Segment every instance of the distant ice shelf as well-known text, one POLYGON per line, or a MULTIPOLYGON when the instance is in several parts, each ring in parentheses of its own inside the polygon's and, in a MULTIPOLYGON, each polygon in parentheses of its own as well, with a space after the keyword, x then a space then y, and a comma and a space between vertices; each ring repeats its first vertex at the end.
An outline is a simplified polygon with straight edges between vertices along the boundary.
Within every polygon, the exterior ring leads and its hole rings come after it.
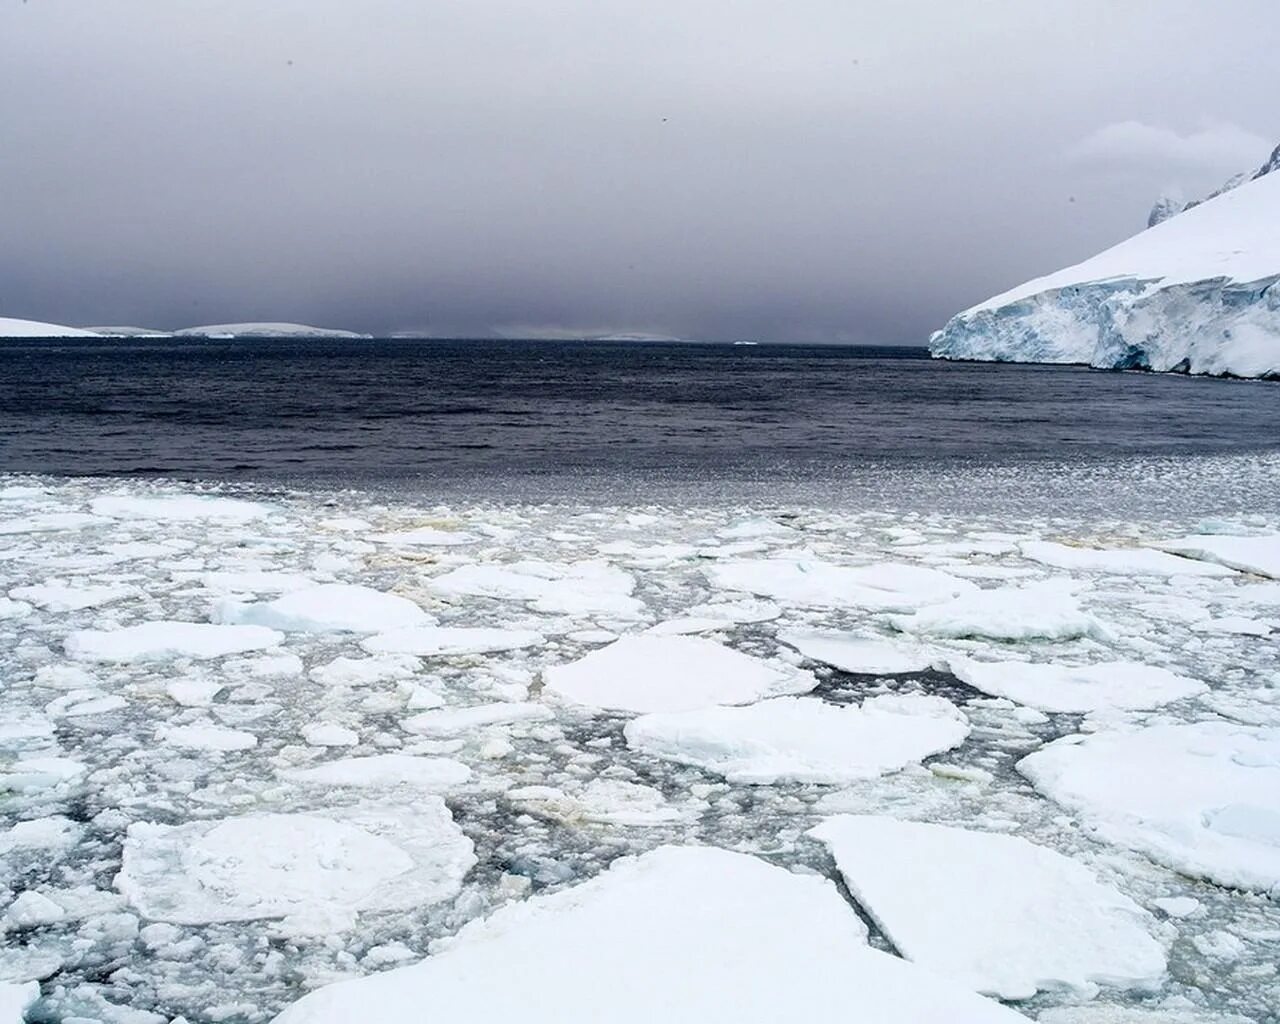
POLYGON ((1141 369, 1251 378, 1280 378, 1280 174, 1264 174, 1183 211, 1081 263, 1028 282, 956 315, 929 340, 931 355, 944 359, 1075 364, 1114 369, 1141 369))
POLYGON ((66 326, 22 319, 0 317, 0 337, 28 338, 43 337, 96 337, 100 335, 93 331, 66 326))
POLYGON ((324 328, 301 324, 278 322, 263 322, 259 323, 234 323, 209 325, 186 328, 173 332, 177 337, 231 338, 305 338, 370 339, 373 335, 328 328, 324 328))

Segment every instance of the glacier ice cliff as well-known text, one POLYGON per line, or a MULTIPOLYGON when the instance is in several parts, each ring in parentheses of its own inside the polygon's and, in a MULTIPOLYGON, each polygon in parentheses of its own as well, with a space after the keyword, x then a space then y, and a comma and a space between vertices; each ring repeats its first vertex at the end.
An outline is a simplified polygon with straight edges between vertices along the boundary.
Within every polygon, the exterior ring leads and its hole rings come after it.
MULTIPOLYGON (((1102 368, 1141 369, 1280 380, 1280 174, 1259 173, 1249 180, 1181 212, 1079 264, 1026 283, 956 315, 930 338, 931 355, 947 359, 1084 364, 1102 368)), ((1263 170, 1280 162, 1280 150, 1263 170)))

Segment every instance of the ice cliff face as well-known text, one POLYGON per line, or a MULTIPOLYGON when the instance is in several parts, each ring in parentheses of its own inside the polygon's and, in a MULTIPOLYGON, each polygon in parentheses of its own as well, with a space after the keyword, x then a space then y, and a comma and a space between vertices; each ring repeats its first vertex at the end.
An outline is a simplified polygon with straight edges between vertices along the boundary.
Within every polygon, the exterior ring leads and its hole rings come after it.
POLYGON ((930 350, 936 358, 1085 364, 1103 368, 1126 368, 1280 379, 1280 174, 1266 173, 1280 166, 1280 148, 1249 181, 1192 206, 1084 262, 1024 284, 957 315, 931 337, 930 350))

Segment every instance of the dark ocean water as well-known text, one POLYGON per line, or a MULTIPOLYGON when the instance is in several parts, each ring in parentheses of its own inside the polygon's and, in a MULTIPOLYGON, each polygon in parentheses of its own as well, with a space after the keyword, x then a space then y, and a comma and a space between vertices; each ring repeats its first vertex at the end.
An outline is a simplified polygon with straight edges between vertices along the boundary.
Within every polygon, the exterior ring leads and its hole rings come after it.
POLYGON ((1118 459, 1251 452, 1280 447, 1280 387, 1270 384, 1048 367, 935 362, 918 349, 605 343, 144 339, 0 341, 0 471, 71 475, 146 475, 324 486, 399 486, 502 493, 537 489, 564 494, 605 481, 627 481, 632 489, 673 485, 822 486, 877 472, 954 474, 965 467, 1003 467, 1034 462, 1094 466, 1118 459))

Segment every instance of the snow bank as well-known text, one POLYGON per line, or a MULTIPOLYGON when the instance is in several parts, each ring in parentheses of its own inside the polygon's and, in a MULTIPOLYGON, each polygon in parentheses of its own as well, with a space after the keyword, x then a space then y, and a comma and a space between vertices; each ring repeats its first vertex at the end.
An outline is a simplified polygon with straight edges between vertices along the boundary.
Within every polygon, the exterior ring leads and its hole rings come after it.
POLYGON ((808 833, 827 844, 851 893, 907 959, 951 977, 974 990, 1006 999, 1028 999, 1040 990, 1066 989, 1091 997, 1100 986, 1157 990, 1167 967, 1164 949, 1147 931, 1155 921, 1127 896, 1099 882, 1089 870, 1061 854, 1018 837, 875 816, 850 815, 828 819, 808 833))
POLYGON ((818 1022, 855 1020, 878 1024, 1015 1024, 1025 1018, 901 960, 867 947, 862 926, 827 880, 793 874, 746 855, 716 849, 664 847, 638 858, 618 860, 601 876, 568 890, 505 907, 488 917, 467 925, 447 948, 416 965, 326 987, 304 997, 277 1017, 276 1024, 343 1024, 367 1018, 373 1006, 381 1019, 403 1021, 429 1016, 438 1020, 540 1024, 705 1024, 712 1021, 764 1024, 796 1019, 818 1022))
POLYGON ((698 766, 722 775, 731 782, 758 785, 787 781, 829 784, 841 784, 886 774, 962 743, 969 733, 969 722, 955 706, 939 696, 885 695, 868 699, 860 706, 839 707, 811 698, 782 697, 745 707, 644 715, 627 724, 624 731, 628 746, 663 759, 698 766))
POLYGON ((1144 853, 1174 870, 1232 887, 1280 892, 1280 728, 1257 728, 1219 722, 1153 726, 1133 732, 1109 732, 1061 739, 1019 761, 1018 768, 1043 794, 1079 814, 1104 839, 1144 853))
POLYGON ((718 705, 747 703, 767 696, 808 692, 818 684, 812 675, 785 665, 779 666, 736 651, 706 638, 648 634, 625 637, 590 653, 578 661, 545 669, 543 676, 547 690, 571 702, 599 708, 639 712, 682 711, 718 705))
POLYGON ((1032 362, 1077 363, 1110 368, 1182 369, 1192 373, 1262 377, 1280 377, 1280 231, 1280 174, 1268 174, 1164 221, 1079 264, 1026 283, 955 316, 930 341, 931 354, 940 358, 1032 362))

